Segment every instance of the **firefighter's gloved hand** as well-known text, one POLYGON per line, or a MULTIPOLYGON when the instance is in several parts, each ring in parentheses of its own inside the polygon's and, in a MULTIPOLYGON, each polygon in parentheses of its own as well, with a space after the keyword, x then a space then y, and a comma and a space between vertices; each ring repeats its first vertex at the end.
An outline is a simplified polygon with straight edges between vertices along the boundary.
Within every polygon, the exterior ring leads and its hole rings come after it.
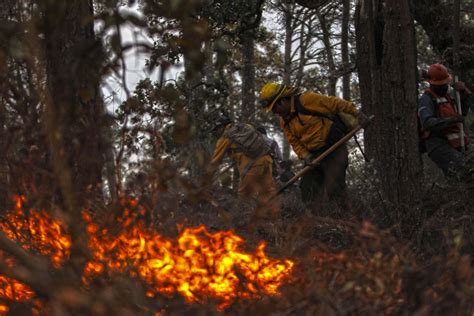
POLYGON ((465 90, 466 88, 466 87, 463 81, 458 81, 453 84, 454 89, 461 92, 465 90))
POLYGON ((305 156, 304 161, 304 165, 306 166, 310 165, 312 161, 316 158, 316 156, 310 153, 309 153, 305 156))
POLYGON ((359 111, 357 117, 358 117, 359 125, 365 128, 370 122, 370 118, 364 113, 361 111, 359 111))
POLYGON ((471 91, 466 87, 465 83, 461 81, 456 81, 453 86, 455 90, 456 90, 462 93, 469 94, 467 95, 471 94, 471 91))

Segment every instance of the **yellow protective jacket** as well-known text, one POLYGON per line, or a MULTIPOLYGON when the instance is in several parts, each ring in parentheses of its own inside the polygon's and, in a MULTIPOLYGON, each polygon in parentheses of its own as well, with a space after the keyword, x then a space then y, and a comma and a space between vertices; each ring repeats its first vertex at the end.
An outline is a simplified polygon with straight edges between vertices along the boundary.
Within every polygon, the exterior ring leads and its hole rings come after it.
MULTIPOLYGON (((264 155, 255 160, 255 161, 238 150, 238 145, 234 143, 226 136, 221 136, 217 142, 213 157, 211 162, 215 169, 226 153, 229 152, 230 156, 237 164, 241 178, 239 184, 239 188, 238 193, 241 198, 257 201, 261 205, 266 206, 258 209, 258 216, 276 215, 279 211, 279 200, 275 198, 271 203, 267 200, 276 193, 276 189, 272 174, 272 157, 268 154, 264 155), (253 165, 249 168, 246 166, 253 161, 253 165), (245 175, 242 174, 246 171, 245 175)), ((228 125, 226 129, 232 126, 228 125)), ((227 134, 224 131, 223 135, 227 134)))
MULTIPOLYGON (((326 145, 326 141, 328 134, 333 122, 329 119, 318 116, 298 113, 299 118, 293 115, 289 121, 285 121, 282 117, 280 123, 285 135, 293 149, 300 159, 304 159, 311 151, 321 148, 326 145)), ((339 112, 344 112, 356 116, 358 112, 355 106, 352 102, 348 101, 332 96, 326 96, 311 92, 307 92, 300 95, 300 101, 303 107, 310 111, 317 111, 326 114, 336 114, 339 112)), ((296 113, 295 100, 296 96, 291 98, 291 113, 296 113)))

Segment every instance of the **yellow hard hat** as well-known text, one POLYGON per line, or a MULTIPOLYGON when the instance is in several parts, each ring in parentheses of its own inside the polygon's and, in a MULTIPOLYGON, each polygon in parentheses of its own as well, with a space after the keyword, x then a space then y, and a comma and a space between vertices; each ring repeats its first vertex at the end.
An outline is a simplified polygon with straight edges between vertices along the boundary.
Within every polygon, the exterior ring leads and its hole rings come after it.
POLYGON ((264 85, 261 90, 259 98, 261 106, 268 112, 272 111, 274 106, 279 99, 295 95, 298 93, 298 88, 279 84, 274 82, 271 82, 264 85))

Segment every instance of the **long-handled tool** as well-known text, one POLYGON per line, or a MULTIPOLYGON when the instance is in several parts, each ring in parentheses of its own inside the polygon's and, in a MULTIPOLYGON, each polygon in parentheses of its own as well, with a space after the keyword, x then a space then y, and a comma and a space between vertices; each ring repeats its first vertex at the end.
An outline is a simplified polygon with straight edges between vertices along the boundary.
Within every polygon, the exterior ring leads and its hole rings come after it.
MULTIPOLYGON (((459 130, 460 144, 462 153, 466 152, 465 151, 465 147, 464 138, 465 137, 464 132, 464 125, 461 121, 461 123, 458 123, 459 130)), ((456 90, 455 93, 456 110, 458 113, 458 115, 462 115, 462 109, 460 97, 460 94, 458 90, 456 90)), ((457 74, 455 77, 455 82, 459 81, 458 80, 457 74)))
POLYGON ((371 115, 363 126, 359 124, 338 141, 317 157, 309 164, 301 170, 293 177, 282 186, 274 195, 270 197, 269 201, 273 199, 280 194, 291 185, 301 177, 313 168, 325 158, 339 147, 346 142, 361 129, 365 127, 370 123, 374 117, 374 115, 371 115))

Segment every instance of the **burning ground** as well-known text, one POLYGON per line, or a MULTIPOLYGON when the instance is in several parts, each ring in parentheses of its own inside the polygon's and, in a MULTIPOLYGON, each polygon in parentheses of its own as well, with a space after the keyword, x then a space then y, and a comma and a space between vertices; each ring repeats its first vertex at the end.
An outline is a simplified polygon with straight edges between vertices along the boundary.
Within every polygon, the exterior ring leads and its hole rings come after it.
MULTIPOLYGON (((190 225, 180 214, 173 214, 173 220, 179 224, 174 232, 161 232, 160 225, 153 225, 154 221, 166 221, 160 217, 150 221, 150 211, 131 198, 115 206, 114 216, 100 216, 90 211, 82 211, 87 241, 85 249, 74 249, 66 224, 67 220, 59 210, 39 210, 28 206, 25 197, 17 197, 11 210, 3 214, 0 227, 4 235, 1 240, 0 314, 66 315, 71 314, 96 315, 132 315, 201 313, 298 315, 304 313, 323 315, 354 314, 385 314, 390 315, 419 312, 423 315, 442 314, 450 310, 455 303, 459 311, 467 310, 472 292, 472 279, 469 258, 459 254, 459 245, 453 244, 447 259, 435 258, 424 265, 406 246, 401 246, 388 232, 381 232, 365 221, 360 225, 302 214, 296 219, 286 219, 237 233, 232 230, 190 225), (268 247, 262 239, 268 239, 268 247)), ((204 218, 215 214, 205 214, 199 221, 210 223, 204 218)))
MULTIPOLYGON (((238 299, 255 300, 264 295, 278 295, 278 289, 284 280, 288 278, 294 264, 291 260, 280 260, 269 258, 265 253, 265 243, 261 242, 253 252, 242 251, 243 239, 231 231, 222 231, 210 234, 204 226, 193 228, 182 228, 178 237, 174 239, 164 237, 150 229, 146 228, 143 221, 138 218, 146 213, 135 200, 129 200, 124 207, 123 215, 118 220, 115 233, 96 224, 89 213, 84 212, 90 257, 85 265, 82 280, 85 289, 104 275, 117 274, 126 275, 142 283, 149 299, 159 295, 171 297, 175 294, 181 294, 188 303, 200 303, 210 300, 215 300, 218 310, 222 310, 238 299)), ((23 208, 24 197, 17 197, 14 211, 7 213, 0 227, 7 237, 21 244, 24 249, 35 251, 49 258, 53 267, 59 270, 70 255, 71 247, 71 240, 62 222, 52 218, 44 211, 23 208)), ((34 291, 20 282, 3 276, 0 279, 0 298, 5 301, 27 301, 36 298, 34 291)), ((11 268, 15 268, 15 260, 2 253, 7 266, 11 268)), ((2 303, 1 311, 9 311, 7 304, 2 303)))

